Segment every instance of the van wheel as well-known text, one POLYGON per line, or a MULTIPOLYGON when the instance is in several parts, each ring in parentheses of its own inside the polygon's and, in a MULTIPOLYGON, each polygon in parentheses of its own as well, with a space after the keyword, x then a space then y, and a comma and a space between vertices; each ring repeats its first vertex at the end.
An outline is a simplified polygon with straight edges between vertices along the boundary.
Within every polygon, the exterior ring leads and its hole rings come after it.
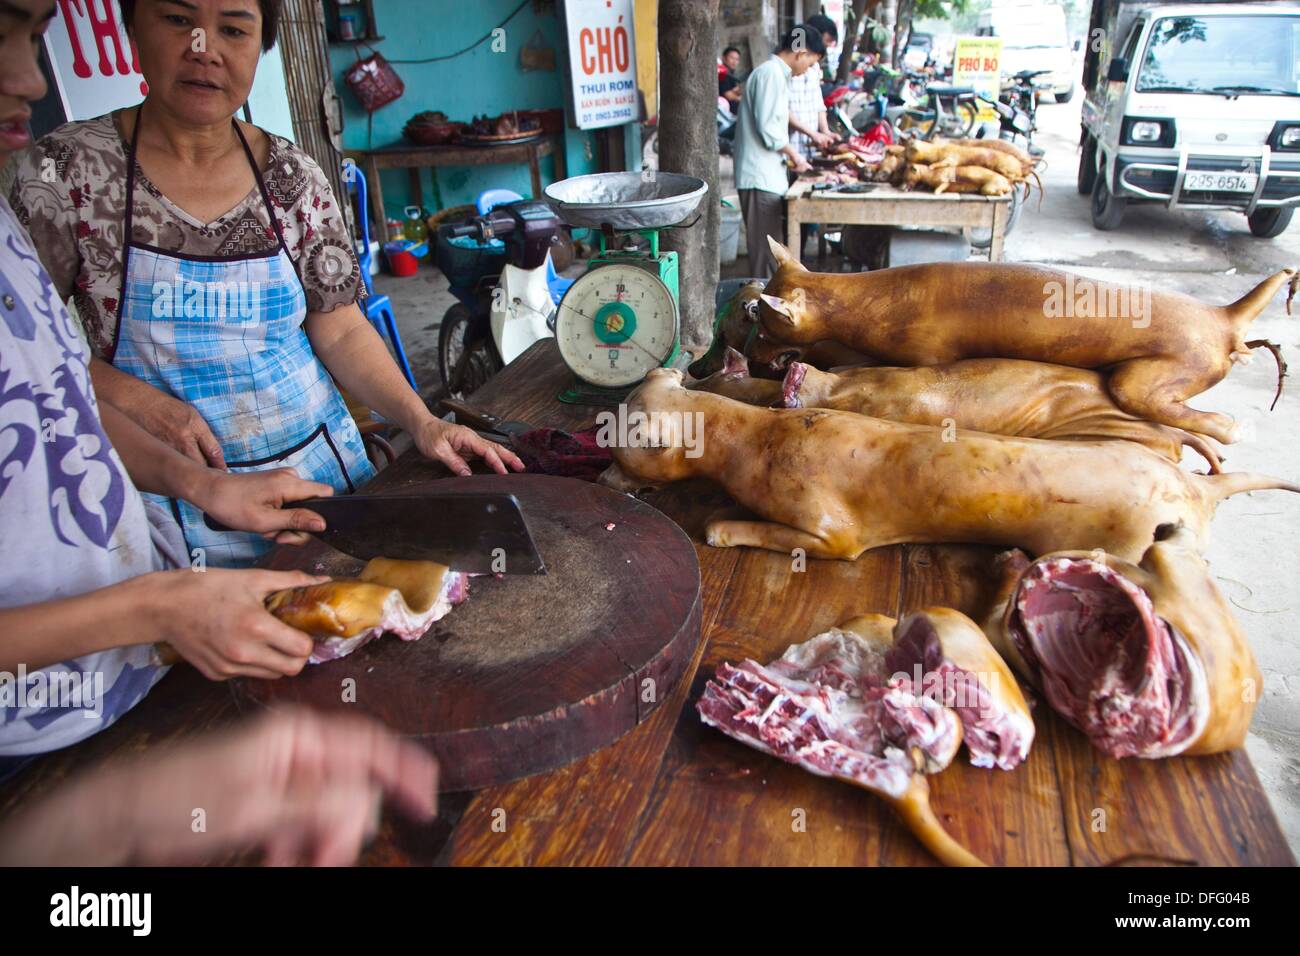
POLYGON ((1295 207, 1275 207, 1257 210, 1248 216, 1249 231, 1256 237, 1263 238, 1275 238, 1289 227, 1295 207))
POLYGON ((1114 195, 1109 187, 1104 169, 1099 169, 1096 173, 1092 191, 1091 204, 1091 215, 1094 228, 1103 231, 1113 230, 1121 226, 1128 200, 1114 195))
POLYGON ((1096 141, 1090 133, 1084 131, 1077 177, 1077 190, 1080 195, 1091 195, 1097 175, 1096 146, 1096 141))
POLYGON ((1055 93, 1054 95, 1056 104, 1069 103, 1073 98, 1075 93, 1075 84, 1071 82, 1071 84, 1064 93, 1055 93))

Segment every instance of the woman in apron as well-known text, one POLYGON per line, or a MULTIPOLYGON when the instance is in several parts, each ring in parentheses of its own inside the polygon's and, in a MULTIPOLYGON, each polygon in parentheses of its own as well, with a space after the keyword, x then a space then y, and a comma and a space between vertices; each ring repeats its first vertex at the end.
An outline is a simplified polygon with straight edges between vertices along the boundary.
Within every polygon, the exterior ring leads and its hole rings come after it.
MULTIPOLYGON (((418 450, 464 475, 470 472, 463 456, 480 455, 499 473, 524 467, 513 454, 433 415, 407 383, 357 303, 364 292, 351 240, 325 176, 294 144, 231 118, 247 100, 261 52, 274 44, 279 5, 271 0, 198 0, 172 12, 121 4, 150 92, 139 108, 64 125, 41 140, 20 164, 11 199, 62 296, 74 298, 93 351, 91 375, 96 391, 147 430, 195 460, 240 472, 288 467, 343 494, 354 491, 374 475, 339 389, 411 435, 418 450)), ((270 545, 257 535, 213 531, 199 511, 183 501, 169 501, 193 560, 224 567, 251 563, 270 545)))
MULTIPOLYGON (((277 245, 273 252, 198 258, 173 253, 131 241, 135 154, 145 109, 138 112, 127 160, 122 286, 116 340, 106 360, 119 369, 193 405, 219 441, 226 466, 233 471, 293 468, 300 477, 330 485, 338 493, 351 493, 375 475, 351 415, 303 330, 307 298, 289 255, 257 165, 240 129, 232 120, 276 235, 277 245)), ((173 498, 170 503, 192 555, 218 567, 249 564, 271 546, 260 536, 211 529, 193 504, 173 498)))

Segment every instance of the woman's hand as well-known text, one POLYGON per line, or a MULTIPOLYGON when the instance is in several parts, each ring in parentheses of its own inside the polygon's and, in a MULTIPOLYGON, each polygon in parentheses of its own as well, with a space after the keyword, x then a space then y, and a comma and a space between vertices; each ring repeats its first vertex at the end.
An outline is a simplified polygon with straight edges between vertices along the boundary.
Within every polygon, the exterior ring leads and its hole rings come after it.
POLYGON ((193 406, 170 396, 158 389, 150 387, 149 392, 142 392, 135 396, 131 406, 126 408, 118 407, 146 431, 199 464, 225 470, 226 465, 220 444, 204 419, 193 406))
POLYGON ((427 458, 440 461, 458 475, 467 476, 472 473, 463 456, 470 455, 481 457, 499 474, 508 474, 510 470, 524 471, 524 463, 512 452, 502 446, 484 439, 467 427, 450 423, 435 417, 430 417, 411 433, 416 446, 427 458))
POLYGON ((255 569, 229 569, 207 568, 200 571, 186 568, 149 575, 150 598, 145 603, 162 640, 211 680, 223 680, 240 675, 268 679, 297 674, 306 663, 315 643, 309 635, 280 621, 265 608, 265 597, 278 590, 323 583, 330 578, 293 571, 286 572, 255 569))
POLYGON ((299 478, 292 467, 266 471, 235 474, 211 469, 206 470, 191 502, 208 514, 232 529, 260 533, 281 543, 301 543, 303 536, 294 532, 317 532, 325 530, 326 522, 320 515, 307 509, 282 509, 286 502, 333 495, 333 489, 328 485, 299 478))

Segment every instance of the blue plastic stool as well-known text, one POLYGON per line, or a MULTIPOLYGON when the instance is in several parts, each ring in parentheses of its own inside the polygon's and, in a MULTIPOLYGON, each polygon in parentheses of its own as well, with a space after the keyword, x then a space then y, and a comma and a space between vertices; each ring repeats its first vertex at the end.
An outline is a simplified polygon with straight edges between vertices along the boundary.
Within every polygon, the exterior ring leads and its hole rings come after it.
POLYGON ((385 294, 375 294, 370 277, 371 260, 367 184, 364 174, 351 160, 343 163, 342 179, 346 190, 358 196, 359 218, 362 237, 362 251, 358 256, 362 279, 368 294, 363 306, 366 317, 382 336, 386 336, 395 354, 396 361, 412 389, 418 391, 418 386, 414 377, 399 334, 389 296, 385 294))

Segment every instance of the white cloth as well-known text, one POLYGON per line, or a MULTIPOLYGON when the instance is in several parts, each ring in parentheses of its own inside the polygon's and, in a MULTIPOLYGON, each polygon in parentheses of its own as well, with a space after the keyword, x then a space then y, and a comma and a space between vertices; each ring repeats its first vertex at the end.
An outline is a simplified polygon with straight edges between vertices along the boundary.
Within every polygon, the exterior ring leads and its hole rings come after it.
MULTIPOLYGON (((167 515, 152 523, 143 501, 103 429, 89 375, 87 351, 77 323, 65 308, 25 233, 5 201, 0 202, 0 454, 0 608, 70 597, 185 561, 184 550, 167 515)), ((69 746, 108 726, 140 700, 167 670, 151 663, 151 645, 138 645, 95 653, 26 674, 0 673, 0 757, 33 754, 69 746)))

